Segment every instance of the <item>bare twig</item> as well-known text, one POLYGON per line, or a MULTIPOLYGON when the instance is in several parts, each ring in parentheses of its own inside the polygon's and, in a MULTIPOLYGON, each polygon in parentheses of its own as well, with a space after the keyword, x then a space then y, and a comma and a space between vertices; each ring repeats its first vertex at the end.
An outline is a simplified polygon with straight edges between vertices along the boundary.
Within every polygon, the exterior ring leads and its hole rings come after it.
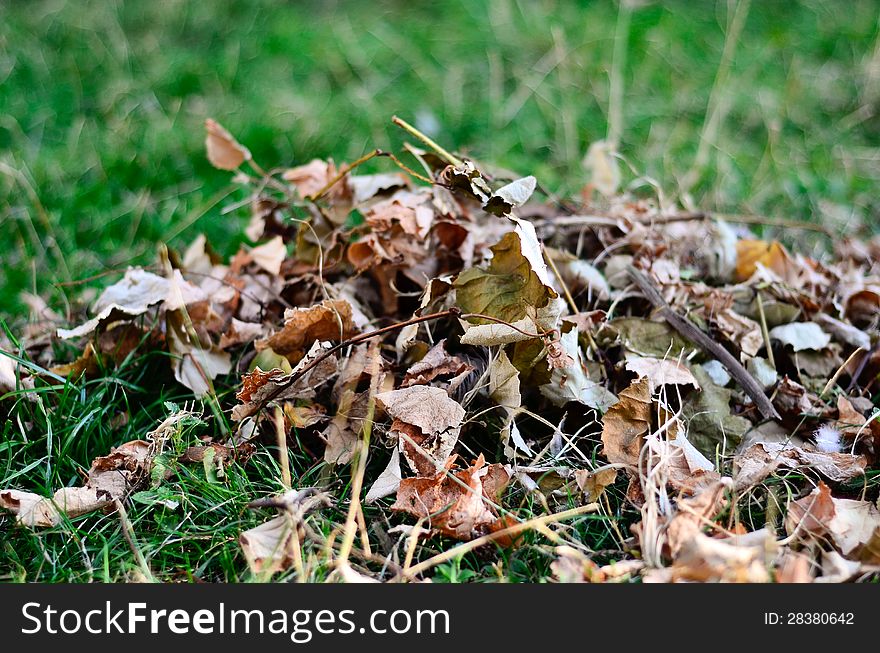
POLYGON ((737 359, 684 316, 680 315, 668 305, 647 275, 630 265, 627 272, 648 301, 655 307, 663 318, 681 335, 699 346, 720 361, 731 375, 740 385, 752 400, 765 419, 781 419, 779 414, 758 383, 737 359))
POLYGON ((400 127, 432 149, 451 165, 458 167, 464 165, 462 161, 450 153, 426 135, 407 122, 396 116, 392 116, 392 123, 400 127))

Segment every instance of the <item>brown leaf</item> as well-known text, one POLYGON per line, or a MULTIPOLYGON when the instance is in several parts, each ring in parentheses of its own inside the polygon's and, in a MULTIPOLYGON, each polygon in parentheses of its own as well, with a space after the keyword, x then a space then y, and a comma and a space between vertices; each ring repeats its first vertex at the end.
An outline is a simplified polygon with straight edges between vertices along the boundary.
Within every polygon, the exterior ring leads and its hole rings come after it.
POLYGON ((212 165, 219 169, 231 171, 237 169, 244 161, 252 159, 250 151, 239 143, 224 127, 209 117, 205 122, 207 156, 212 165))
POLYGON ((602 432, 603 454, 610 463, 620 463, 637 468, 645 435, 650 431, 652 402, 648 379, 634 381, 628 388, 620 392, 618 401, 610 407, 603 417, 603 428, 602 432))
POLYGON ((736 245, 737 254, 736 275, 737 281, 747 281, 753 274, 759 264, 772 270, 784 278, 791 264, 790 256, 783 246, 777 241, 768 242, 759 240, 740 239, 736 245))
POLYGON ((280 275, 282 264, 287 254, 287 248, 281 236, 276 236, 265 243, 250 250, 250 254, 254 262, 261 268, 272 275, 280 275))
POLYGON ((428 351, 423 358, 408 369, 400 387, 407 387, 413 385, 425 385, 442 376, 456 376, 465 372, 472 371, 474 367, 458 356, 449 354, 446 349, 446 339, 444 338, 428 351))
POLYGON ((597 501, 607 487, 615 482, 617 475, 617 470, 613 468, 607 468, 596 472, 589 470, 576 470, 575 475, 575 479, 579 488, 584 494, 584 498, 588 503, 597 501))
POLYGON ((239 537, 239 542, 252 574, 266 573, 271 574, 289 568, 293 562, 292 548, 295 544, 296 538, 295 525, 288 516, 282 515, 249 530, 242 532, 239 537))
POLYGON ((821 483, 808 495, 789 504, 785 522, 787 532, 802 539, 829 537, 844 556, 857 560, 860 552, 866 545, 873 546, 880 531, 880 512, 874 504, 868 501, 833 498, 827 485, 821 483))
POLYGON ((488 532, 499 519, 494 509, 483 498, 495 501, 509 481, 509 475, 503 466, 497 464, 486 466, 482 454, 471 468, 452 473, 465 487, 447 476, 447 469, 442 470, 433 477, 419 477, 402 480, 392 510, 407 513, 418 518, 427 518, 431 529, 460 540, 469 540, 488 532))
POLYGON ((245 394, 238 399, 243 402, 232 409, 232 420, 241 421, 259 411, 270 397, 277 401, 294 398, 301 399, 309 399, 315 396, 316 389, 338 373, 339 362, 333 357, 328 357, 304 374, 300 371, 325 352, 329 343, 322 344, 316 341, 306 355, 289 374, 279 374, 280 370, 270 370, 269 372, 255 371, 244 377, 246 385, 242 390, 245 394))
POLYGON ((768 442, 760 442, 749 447, 735 456, 734 462, 737 472, 733 478, 737 489, 742 490, 758 484, 780 467, 785 467, 790 469, 807 468, 813 469, 832 481, 843 482, 865 475, 867 461, 864 456, 845 453, 810 451, 787 442, 780 443, 768 442))
POLYGON ((465 411, 459 403, 449 397, 445 390, 429 386, 412 386, 376 395, 376 402, 395 420, 390 431, 399 437, 401 451, 414 470, 423 474, 431 474, 446 461, 456 444, 465 411))
POLYGON ((720 479, 709 485, 693 496, 685 498, 679 498, 676 504, 676 512, 666 525, 665 532, 667 542, 671 557, 675 558, 686 543, 703 530, 707 523, 712 523, 714 517, 718 514, 728 505, 727 492, 730 486, 730 479, 720 479))
POLYGON ((722 540, 710 537, 702 533, 698 532, 683 543, 671 567, 672 579, 702 582, 722 582, 755 583, 769 582, 770 578, 767 568, 766 552, 767 548, 766 541, 773 539, 771 534, 765 530, 765 536, 755 544, 742 544, 736 536, 722 540))
POLYGON ((315 341, 338 341, 350 338, 356 330, 352 320, 352 307, 346 300, 338 299, 334 300, 325 300, 318 304, 309 308, 295 308, 285 310, 285 321, 281 330, 266 338, 255 343, 258 350, 270 348, 275 352, 286 357, 293 363, 298 362, 315 341))

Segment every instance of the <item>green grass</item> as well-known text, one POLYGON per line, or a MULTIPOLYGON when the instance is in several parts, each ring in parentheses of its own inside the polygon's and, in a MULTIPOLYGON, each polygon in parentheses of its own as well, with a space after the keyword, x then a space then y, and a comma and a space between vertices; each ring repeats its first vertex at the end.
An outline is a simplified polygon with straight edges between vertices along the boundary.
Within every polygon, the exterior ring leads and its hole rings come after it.
MULTIPOLYGON (((655 182, 671 197, 700 208, 827 222, 836 228, 878 225, 877 201, 880 80, 877 3, 870 1, 755 2, 738 14, 727 3, 655 2, 622 14, 614 2, 449 2, 412 7, 412 3, 236 2, 6 2, 0 16, 0 230, 5 240, 0 260, 0 314, 16 332, 25 320, 20 291, 38 292, 64 314, 90 288, 106 286, 107 274, 154 261, 157 242, 180 248, 203 231, 222 254, 234 252, 242 238, 243 212, 222 213, 229 176, 211 168, 203 156, 203 120, 211 115, 231 129, 264 167, 299 164, 317 156, 351 160, 375 147, 398 148, 404 139, 388 120, 395 113, 415 122, 445 145, 537 178, 558 193, 576 193, 586 180, 579 162, 591 142, 617 132, 633 185, 648 194, 655 182), (623 90, 618 104, 611 99, 612 80, 623 90), (736 39, 728 28, 742 19, 736 39)), ((20 395, 0 401, 0 487, 15 486, 42 492, 75 483, 94 457, 149 431, 167 412, 165 401, 187 402, 187 395, 170 380, 163 357, 140 352, 110 374, 78 385, 43 383, 36 401, 20 395)), ((272 449, 263 449, 244 467, 233 465, 224 484, 211 483, 199 468, 179 468, 160 490, 181 499, 176 511, 135 502, 128 508, 137 541, 157 578, 239 580, 248 576, 235 538, 266 515, 245 509, 247 501, 281 489, 272 449)), ((115 516, 87 517, 36 534, 13 526, 8 514, 0 514, 0 578, 22 580, 111 580, 129 577, 138 565, 115 516)), ((479 554, 439 570, 437 580, 493 579, 539 580, 549 573, 540 538, 529 534, 527 547, 503 555, 501 573, 479 554)), ((582 519, 573 527, 594 549, 612 548, 608 527, 598 519, 582 519)), ((295 473, 307 484, 322 474, 306 456, 294 460, 295 473)), ((212 428, 191 426, 179 435, 191 444, 212 428)), ((340 488, 340 511, 330 519, 343 520, 346 488, 340 488)))

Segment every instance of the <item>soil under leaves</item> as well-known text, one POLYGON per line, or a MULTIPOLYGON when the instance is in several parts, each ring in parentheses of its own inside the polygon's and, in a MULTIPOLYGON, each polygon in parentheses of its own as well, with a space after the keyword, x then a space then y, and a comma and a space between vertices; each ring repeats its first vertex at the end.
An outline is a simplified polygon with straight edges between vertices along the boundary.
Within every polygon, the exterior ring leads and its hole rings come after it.
MULTIPOLYGON (((269 175, 219 123, 207 121, 207 157, 245 191, 252 218, 245 233, 253 245, 222 261, 201 236, 182 254, 163 250, 154 269, 133 268, 106 289, 71 328, 56 328, 62 317, 36 304, 37 320, 2 347, 33 364, 0 355, 0 392, 35 389, 49 377, 77 380, 107 372, 140 346, 166 352, 172 373, 206 408, 173 411, 153 432, 97 458, 83 483, 45 497, 13 487, 0 490, 0 502, 24 528, 41 528, 123 506, 134 492, 166 483, 174 466, 199 464, 214 482, 222 483, 230 465, 247 466, 252 452, 271 447, 279 459, 281 494, 251 499, 278 516, 238 535, 244 561, 259 579, 290 570, 304 580, 320 565, 341 581, 429 579, 437 566, 477 549, 488 558, 527 545, 552 558, 551 574, 558 581, 842 581, 876 579, 880 570, 880 512, 877 508, 880 446, 880 239, 842 238, 819 260, 707 215, 678 212, 603 184, 588 184, 579 198, 564 201, 544 195, 534 178, 503 179, 425 139, 402 158, 379 150, 348 166, 320 160, 269 175), (213 419, 221 436, 182 449, 173 446, 173 431, 181 422, 213 419), (600 549, 575 525, 598 517, 613 536, 614 549, 600 549), (302 487, 291 456, 323 466, 321 487, 302 487), (391 173, 359 175, 356 166, 375 156, 389 160, 391 173), (56 360, 58 340, 76 343, 82 354, 75 360, 56 360), (236 403, 223 400, 217 384, 235 383, 236 403), (328 532, 321 519, 332 510, 341 517, 328 532), (339 487, 351 483, 347 501, 339 501, 339 487), (364 518, 369 504, 382 518, 364 518)), ((617 165, 611 152, 601 168, 617 165)))

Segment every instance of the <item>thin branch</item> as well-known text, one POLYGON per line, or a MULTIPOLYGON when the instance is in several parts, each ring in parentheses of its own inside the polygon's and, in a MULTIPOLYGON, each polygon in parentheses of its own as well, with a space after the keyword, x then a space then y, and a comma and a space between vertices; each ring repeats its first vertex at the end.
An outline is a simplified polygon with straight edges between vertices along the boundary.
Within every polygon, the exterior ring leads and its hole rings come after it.
POLYGON ((645 297, 671 326, 684 337, 696 344, 720 361, 731 375, 741 386, 764 417, 768 419, 781 419, 779 414, 759 384, 737 359, 684 316, 680 315, 668 305, 650 279, 643 273, 630 265, 627 272, 645 297))
POLYGON ((456 157, 412 125, 396 116, 392 116, 392 123, 400 127, 432 149, 445 160, 452 165, 458 167, 463 166, 463 161, 456 157))

